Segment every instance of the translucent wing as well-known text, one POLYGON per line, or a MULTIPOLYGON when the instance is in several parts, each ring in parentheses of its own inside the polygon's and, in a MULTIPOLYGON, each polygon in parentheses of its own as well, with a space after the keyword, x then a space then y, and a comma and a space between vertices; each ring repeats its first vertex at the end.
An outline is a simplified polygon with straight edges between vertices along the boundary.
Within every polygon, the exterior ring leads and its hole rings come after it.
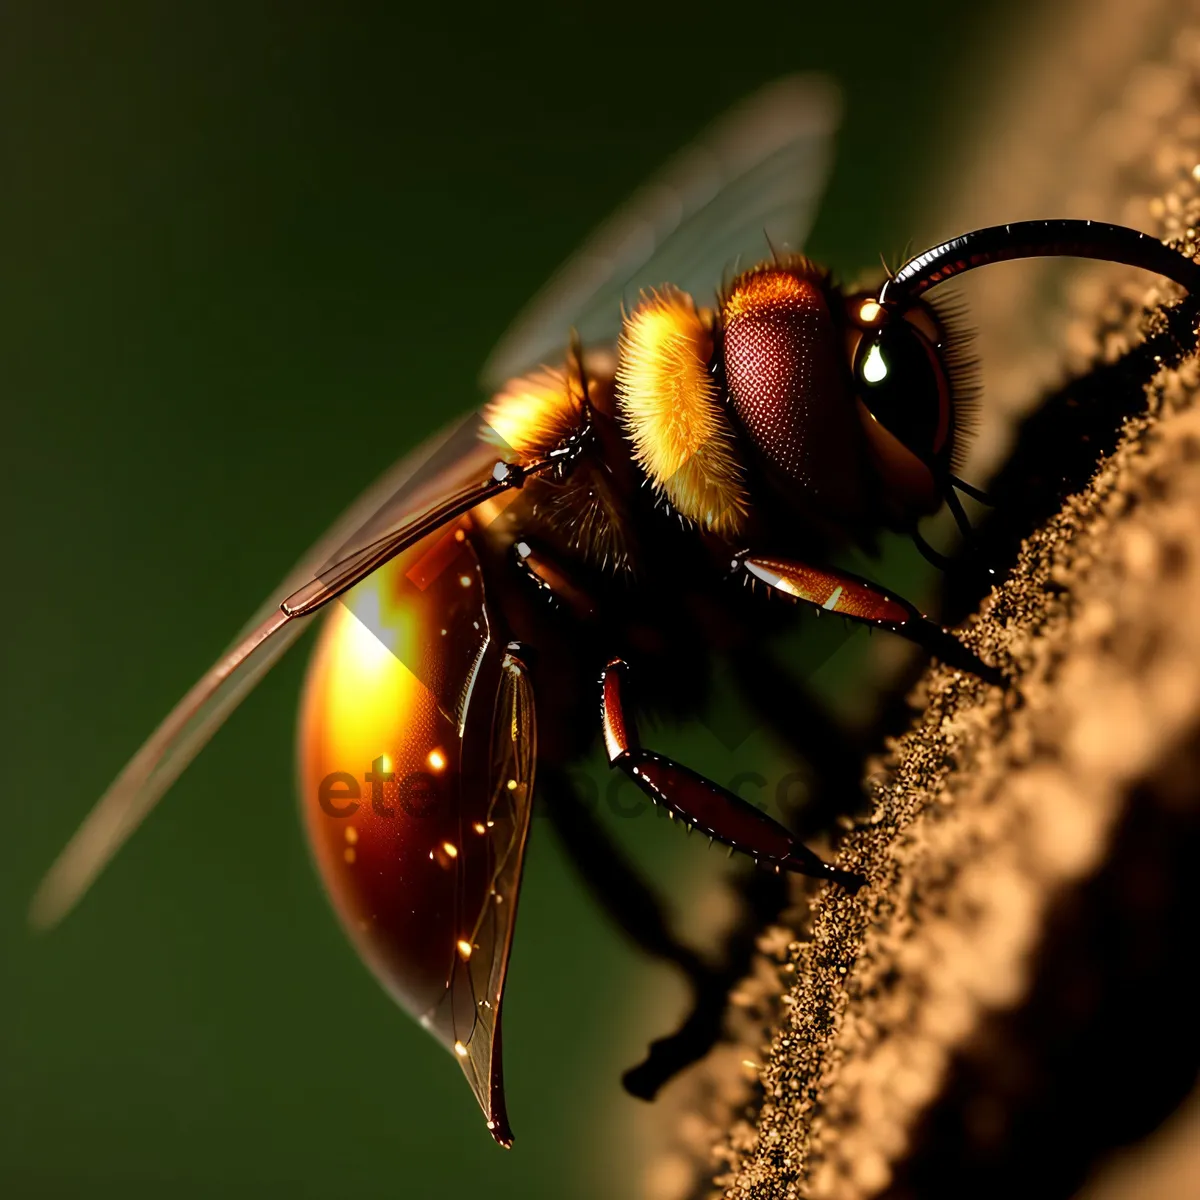
POLYGON ((539 363, 560 359, 570 329, 577 329, 584 344, 612 341, 619 330, 621 305, 635 301, 641 289, 672 283, 705 302, 719 285, 724 271, 738 262, 751 263, 768 256, 770 248, 799 250, 805 238, 829 170, 832 138, 841 112, 837 90, 825 77, 798 74, 768 86, 721 119, 638 192, 584 244, 523 311, 491 355, 481 376, 488 391, 539 363))
POLYGON ((501 1080, 500 1014, 532 798, 536 741, 533 694, 521 657, 506 644, 486 602, 484 577, 471 540, 474 517, 424 539, 359 585, 325 623, 312 660, 301 709, 299 777, 302 809, 317 867, 346 933, 389 994, 457 1057, 497 1142, 511 1143, 501 1080))
POLYGON ((444 1007, 449 1010, 456 1046, 466 1047, 459 1062, 487 1117, 489 1130, 501 1145, 511 1145, 512 1137, 504 1102, 501 1045, 501 1008, 532 804, 536 750, 536 730, 533 692, 524 663, 512 654, 505 654, 494 710, 487 815, 484 821, 486 854, 476 863, 462 856, 463 897, 484 896, 483 905, 465 903, 465 914, 474 918, 463 940, 470 949, 470 957, 457 961, 444 1007))
POLYGON ((481 419, 475 415, 435 438, 387 472, 312 549, 252 618, 241 635, 166 717, 106 791, 51 868, 34 897, 29 916, 36 927, 48 927, 62 918, 234 709, 300 635, 315 607, 292 614, 280 606, 292 596, 325 596, 348 579, 346 563, 363 573, 374 568, 368 551, 385 541, 392 555, 427 531, 432 513, 447 518, 499 489, 490 472, 499 454, 480 440, 481 419))
MULTIPOLYGON (((484 376, 500 380, 542 357, 559 358, 569 329, 575 325, 586 340, 609 340, 616 332, 621 301, 636 296, 638 289, 668 280, 702 296, 718 282, 723 268, 741 256, 759 258, 766 248, 765 233, 777 247, 800 245, 827 171, 829 139, 837 119, 837 95, 825 80, 796 76, 773 85, 722 120, 631 201, 543 291, 490 360, 484 376)), ((176 706, 112 784, 48 873, 33 901, 30 918, 41 927, 60 920, 226 718, 296 638, 314 610, 430 530, 506 486, 487 475, 498 455, 481 440, 476 417, 394 467, 313 549, 258 612, 240 637, 176 706)))

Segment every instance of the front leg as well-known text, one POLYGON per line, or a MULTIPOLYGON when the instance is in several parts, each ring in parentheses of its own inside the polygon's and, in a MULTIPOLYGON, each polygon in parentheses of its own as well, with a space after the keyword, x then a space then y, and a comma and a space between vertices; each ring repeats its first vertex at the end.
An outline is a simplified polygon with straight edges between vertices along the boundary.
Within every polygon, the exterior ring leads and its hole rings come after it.
POLYGON ((839 869, 825 862, 796 839, 781 824, 734 793, 669 758, 645 749, 639 745, 633 719, 623 700, 623 681, 628 666, 619 658, 608 662, 601 677, 603 734, 610 765, 623 770, 636 785, 656 803, 665 806, 670 817, 676 816, 714 839, 752 856, 760 864, 833 881, 854 893, 865 881, 862 876, 839 869))
POLYGON ((986 682, 1003 687, 1009 682, 1000 670, 985 663, 951 633, 925 617, 910 603, 889 593, 877 585, 844 572, 815 567, 796 561, 746 551, 733 560, 732 567, 745 571, 775 592, 812 605, 818 609, 894 632, 920 646, 950 666, 973 674, 986 682))

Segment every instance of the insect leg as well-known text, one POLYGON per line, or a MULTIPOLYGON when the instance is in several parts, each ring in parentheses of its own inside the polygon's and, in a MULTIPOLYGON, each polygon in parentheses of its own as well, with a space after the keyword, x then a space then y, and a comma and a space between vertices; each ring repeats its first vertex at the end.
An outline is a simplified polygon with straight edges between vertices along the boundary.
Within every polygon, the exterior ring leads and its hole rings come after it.
POLYGON ((951 570, 955 565, 954 560, 933 548, 926 540, 914 524, 911 534, 914 544, 923 557, 934 567, 943 571, 951 570))
POLYGON ((950 472, 946 478, 951 485, 977 501, 990 507, 995 507, 996 501, 986 492, 963 480, 950 472))
POLYGON ((669 758, 640 747, 632 718, 623 701, 623 680, 628 667, 622 659, 613 659, 606 665, 601 679, 602 699, 602 727, 610 765, 624 771, 655 803, 664 805, 670 816, 679 818, 725 844, 750 855, 763 865, 829 880, 855 892, 865 881, 861 876, 831 866, 802 844, 781 824, 734 793, 669 758))
POLYGON ((747 553, 738 556, 731 564, 775 591, 792 599, 807 602, 818 609, 894 632, 922 647, 950 666, 971 673, 996 686, 1007 686, 1006 677, 998 668, 988 665, 953 635, 918 612, 913 605, 874 584, 844 572, 815 567, 797 561, 747 553))
MULTIPOLYGON (((539 794, 546 800, 546 810, 558 841, 589 890, 616 925, 647 955, 679 966, 698 990, 712 971, 699 955, 674 937, 662 901, 627 858, 605 828, 580 799, 565 770, 550 763, 539 768, 539 794)), ((594 607, 587 593, 576 584, 554 558, 518 538, 512 549, 517 568, 535 585, 582 622, 594 617, 594 607)))
POLYGON ((518 539, 513 546, 513 556, 518 570, 555 602, 569 611, 580 621, 590 621, 595 615, 595 608, 592 600, 585 589, 579 587, 554 558, 533 547, 526 541, 518 539))
POLYGON ((323 569, 318 576, 285 598, 279 607, 288 619, 310 615, 341 595, 417 541, 505 491, 522 487, 529 478, 549 474, 561 479, 572 469, 591 438, 591 424, 586 421, 552 450, 528 462, 497 461, 488 476, 469 484, 439 501, 426 511, 401 523, 398 527, 380 536, 323 569))
POLYGON ((962 547, 957 558, 944 555, 931 546, 926 540, 915 523, 911 526, 910 535, 916 548, 931 565, 946 573, 968 570, 994 580, 995 570, 984 565, 979 559, 978 532, 972 524, 953 486, 948 486, 944 494, 945 502, 955 522, 962 540, 962 547))

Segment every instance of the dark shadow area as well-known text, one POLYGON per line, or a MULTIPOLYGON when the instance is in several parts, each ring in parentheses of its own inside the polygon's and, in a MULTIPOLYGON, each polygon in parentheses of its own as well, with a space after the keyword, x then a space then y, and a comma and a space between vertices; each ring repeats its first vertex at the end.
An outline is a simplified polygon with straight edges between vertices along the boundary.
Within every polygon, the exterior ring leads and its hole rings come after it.
MULTIPOLYGON (((1013 569, 1023 540, 1053 517, 1067 497, 1086 488, 1101 461, 1116 449, 1125 421, 1147 412, 1146 386, 1161 368, 1177 366, 1195 347, 1195 329, 1200 316, 1200 297, 1189 297, 1160 314, 1160 328, 1112 364, 1100 365, 1047 397, 1020 425, 1012 452, 987 489, 993 505, 977 522, 972 540, 954 555, 944 577, 940 620, 949 628, 959 624, 977 609, 992 587, 1003 581, 1013 569)), ((926 660, 918 658, 897 678, 882 699, 874 729, 877 740, 904 732, 912 718, 907 696, 927 668, 926 660)))
POLYGON ((948 625, 955 625, 976 609, 992 585, 1006 577, 1014 565, 1022 541, 1057 513, 1066 497, 1087 487, 1100 461, 1116 449, 1125 421, 1147 411, 1146 386, 1160 368, 1177 366, 1196 346, 1195 330, 1200 311, 1200 297, 1189 297, 1161 314, 1161 328, 1112 364, 1100 365, 1050 396, 1021 423, 1013 451, 987 490, 995 505, 979 523, 970 546, 960 553, 946 578, 943 618, 948 625), (981 567, 991 568, 996 574, 990 577, 981 567))
POLYGON ((937 1200, 941 1197, 1071 1197, 1102 1158, 1155 1130, 1194 1088, 1200 1069, 1200 1026, 1195 1019, 1195 990, 1188 982, 1195 941, 1194 866, 1200 850, 1200 813, 1193 802, 1200 763, 1200 730, 1194 730, 1149 781, 1132 791, 1104 867, 1085 884, 1063 895, 1049 916, 1046 933, 1032 966, 1033 989, 1018 1011, 992 1016, 954 1060, 940 1098, 918 1127, 910 1155, 898 1168, 886 1200, 937 1200))
POLYGON ((677 940, 660 898, 576 792, 564 770, 551 766, 543 768, 540 781, 545 811, 561 848, 600 906, 634 945, 651 957, 677 966, 687 978, 692 992, 692 1008, 678 1030, 652 1043, 645 1061, 623 1073, 622 1082, 629 1094, 649 1101, 675 1075, 705 1055, 721 1037, 729 991, 750 972, 758 932, 777 917, 787 903, 787 877, 763 870, 748 868, 741 885, 742 914, 713 961, 677 940))

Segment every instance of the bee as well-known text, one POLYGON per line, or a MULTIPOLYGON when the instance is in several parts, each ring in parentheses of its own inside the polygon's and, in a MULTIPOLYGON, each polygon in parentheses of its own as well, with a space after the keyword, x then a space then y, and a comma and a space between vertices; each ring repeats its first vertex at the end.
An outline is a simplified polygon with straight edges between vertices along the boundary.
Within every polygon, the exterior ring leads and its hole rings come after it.
MULTIPOLYGON (((382 985, 457 1058, 498 1144, 513 1144, 503 1091, 501 1013, 535 784, 548 780, 547 805, 562 806, 562 771, 601 737, 609 763, 679 822, 750 856, 764 869, 812 876, 854 892, 864 880, 821 859, 778 821, 711 780, 640 742, 633 701, 695 713, 714 658, 758 645, 763 630, 792 619, 792 608, 763 607, 770 596, 904 636, 954 667, 1002 687, 1006 677, 900 596, 831 564, 841 547, 871 547, 886 529, 911 534, 930 558, 916 522, 946 505, 966 525, 960 494, 987 498, 958 474, 975 396, 971 357, 960 324, 925 293, 944 281, 994 261, 1054 254, 1098 258, 1144 267, 1200 292, 1200 265, 1136 230, 1083 221, 1032 221, 974 231, 915 256, 874 290, 846 291, 799 250, 827 168, 837 100, 822 81, 794 77, 773 85, 722 120, 599 230, 518 321, 484 370, 490 398, 481 410, 393 468, 309 554, 129 762, 54 864, 34 900, 33 921, 45 927, 63 916, 233 709, 319 612, 326 614, 301 701, 298 762, 303 820, 323 884, 348 936, 382 985)), ((748 702, 765 711, 774 701, 767 682, 750 680, 748 702)))

